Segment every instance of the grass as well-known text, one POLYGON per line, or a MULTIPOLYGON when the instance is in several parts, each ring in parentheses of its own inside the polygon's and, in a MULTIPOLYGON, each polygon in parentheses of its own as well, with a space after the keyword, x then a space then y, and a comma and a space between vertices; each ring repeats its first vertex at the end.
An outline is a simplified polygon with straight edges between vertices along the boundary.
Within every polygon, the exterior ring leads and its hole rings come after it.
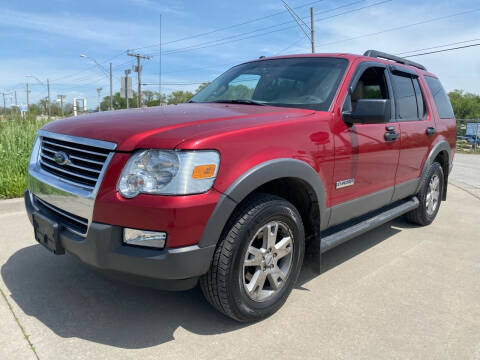
POLYGON ((49 121, 37 121, 29 118, 23 119, 20 117, 12 117, 0 121, 0 199, 10 198, 23 196, 26 186, 26 176, 28 168, 28 163, 31 151, 37 130, 49 121))
POLYGON ((456 149, 458 153, 473 154, 480 154, 480 144, 477 144, 477 146, 476 150, 474 150, 474 146, 466 141, 467 140, 457 140, 457 144, 456 149))

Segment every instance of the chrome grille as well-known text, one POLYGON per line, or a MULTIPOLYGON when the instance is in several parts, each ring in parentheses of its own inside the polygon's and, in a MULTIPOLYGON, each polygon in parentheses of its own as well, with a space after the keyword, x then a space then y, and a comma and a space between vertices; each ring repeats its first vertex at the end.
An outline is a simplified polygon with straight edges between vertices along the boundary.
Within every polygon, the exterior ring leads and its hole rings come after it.
POLYGON ((76 143, 45 136, 41 136, 41 149, 39 161, 41 168, 45 171, 54 175, 62 180, 77 186, 93 191, 96 185, 104 165, 111 150, 105 148, 89 145, 76 143), (59 164, 55 159, 55 154, 61 152, 66 154, 68 158, 64 164, 59 164))

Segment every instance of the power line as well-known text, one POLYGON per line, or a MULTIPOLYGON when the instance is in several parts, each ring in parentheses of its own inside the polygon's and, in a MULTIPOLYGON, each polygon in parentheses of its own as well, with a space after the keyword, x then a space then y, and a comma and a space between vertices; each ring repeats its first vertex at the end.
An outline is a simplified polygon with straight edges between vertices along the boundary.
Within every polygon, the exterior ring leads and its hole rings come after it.
MULTIPOLYGON (((72 74, 53 79, 50 81, 55 82, 59 80, 63 80, 67 78, 73 77, 79 74, 95 68, 98 65, 92 65, 92 66, 76 72, 72 74)), ((126 53, 126 51, 123 51, 108 59, 101 62, 99 63, 102 64, 103 64, 113 60, 126 53)))
POLYGON ((411 53, 421 51, 429 50, 443 47, 461 44, 480 40, 480 38, 476 38, 474 39, 468 40, 455 42, 441 45, 433 46, 431 47, 414 50, 397 53, 394 55, 399 55, 411 53))
POLYGON ((472 47, 479 46, 480 46, 480 43, 476 43, 476 44, 467 45, 458 47, 456 47, 445 49, 434 51, 416 54, 405 56, 404 57, 406 58, 420 56, 431 54, 438 53, 455 50, 472 47))
POLYGON ((383 30, 376 32, 371 33, 353 37, 341 40, 323 43, 319 45, 328 45, 340 43, 358 39, 371 36, 382 34, 388 32, 399 30, 428 23, 445 19, 462 15, 475 12, 480 10, 480 8, 474 9, 448 15, 435 18, 405 25, 400 26, 383 30))
MULTIPOLYGON (((420 56, 436 53, 438 53, 456 50, 473 47, 478 46, 480 46, 480 43, 475 43, 477 44, 473 44, 457 47, 456 47, 445 49, 435 51, 416 54, 411 55, 407 56, 404 56, 404 58, 420 56)), ((161 84, 170 85, 190 85, 201 84, 205 82, 209 82, 210 81, 206 81, 202 82, 180 83, 163 83, 161 84)), ((453 44, 457 44, 461 43, 468 42, 468 41, 460 41, 462 42, 451 43, 453 44)), ((411 50, 407 52, 413 52, 418 51, 420 50, 411 50)), ((157 84, 143 84, 146 85, 159 85, 157 84)), ((443 46, 448 46, 446 45, 440 45, 443 46)), ((474 40, 469 40, 469 41, 473 41, 474 40)))
MULTIPOLYGON (((253 38, 287 30, 298 27, 294 25, 280 28, 275 30, 264 32, 260 34, 248 36, 244 35, 256 34, 256 33, 278 27, 284 25, 294 23, 296 20, 290 20, 277 24, 234 35, 198 44, 189 46, 183 48, 179 48, 164 52, 165 55, 183 52, 187 50, 196 50, 228 43, 232 41, 239 41, 253 38)), ((385 0, 369 5, 346 11, 333 15, 321 18, 316 21, 317 22, 333 18, 382 4, 394 0, 385 0)), ((365 1, 366 0, 357 0, 334 8, 317 12, 314 14, 317 15, 327 13, 365 1)), ((309 17, 305 17, 302 19, 306 19, 309 17)))
MULTIPOLYGON (((197 50, 213 46, 217 46, 229 43, 236 42, 257 37, 266 35, 277 32, 283 31, 297 27, 297 25, 290 26, 254 35, 243 37, 243 35, 254 34, 258 32, 294 22, 296 21, 293 20, 286 22, 266 27, 243 33, 211 41, 172 50, 162 53, 162 55, 166 55, 178 53, 193 50, 197 50)), ((316 22, 334 18, 343 15, 373 7, 389 2, 394 0, 384 0, 376 3, 353 9, 337 14, 321 18, 315 21, 316 22)), ((355 2, 342 6, 321 12, 315 13, 318 14, 334 11, 342 7, 348 6, 362 1, 355 1, 355 2)), ((158 53, 152 53, 151 56, 158 55, 158 53)))
MULTIPOLYGON (((208 35, 241 26, 267 19, 273 17, 286 14, 283 10, 275 13, 261 17, 248 20, 244 22, 231 25, 202 33, 193 35, 186 37, 162 43, 163 46, 168 44, 175 43, 200 37, 208 35)), ((319 0, 301 5, 293 8, 298 9, 309 6, 323 1, 325 0, 319 0)), ((139 50, 152 47, 155 47, 159 45, 159 43, 149 45, 133 49, 135 50, 139 50)))

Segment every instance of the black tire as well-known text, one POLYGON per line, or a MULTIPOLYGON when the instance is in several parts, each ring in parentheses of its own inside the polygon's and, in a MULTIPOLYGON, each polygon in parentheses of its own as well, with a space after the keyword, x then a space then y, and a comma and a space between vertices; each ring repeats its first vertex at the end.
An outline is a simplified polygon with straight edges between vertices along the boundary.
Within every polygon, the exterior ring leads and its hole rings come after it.
POLYGON ((301 217, 297 210, 291 203, 280 197, 258 193, 245 200, 234 214, 228 223, 214 255, 213 261, 208 273, 200 279, 200 285, 205 296, 211 305, 230 318, 242 322, 254 322, 265 318, 273 314, 283 305, 291 291, 298 277, 302 265, 305 248, 305 234, 301 217), (244 262, 247 250, 258 231, 272 222, 278 221, 287 226, 292 236, 291 260, 288 274, 283 284, 272 297, 262 302, 258 302, 251 299, 244 288, 245 276, 244 262))
POLYGON ((434 162, 430 167, 427 173, 422 182, 419 193, 417 195, 420 203, 419 207, 413 210, 406 214, 406 218, 409 222, 423 226, 431 224, 435 218, 439 210, 441 204, 443 193, 444 185, 444 175, 442 166, 438 162, 434 162), (439 180, 439 195, 438 202, 435 209, 433 213, 429 213, 427 207, 427 195, 429 192, 430 182, 435 175, 439 180))

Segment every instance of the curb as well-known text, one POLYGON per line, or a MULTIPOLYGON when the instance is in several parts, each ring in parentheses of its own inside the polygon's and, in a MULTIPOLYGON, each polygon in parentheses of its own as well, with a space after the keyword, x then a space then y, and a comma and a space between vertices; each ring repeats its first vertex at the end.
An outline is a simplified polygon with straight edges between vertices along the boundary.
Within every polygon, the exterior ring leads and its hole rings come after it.
POLYGON ((12 199, 0 200, 0 216, 3 215, 16 212, 21 212, 25 210, 24 199, 22 198, 14 198, 12 199))

